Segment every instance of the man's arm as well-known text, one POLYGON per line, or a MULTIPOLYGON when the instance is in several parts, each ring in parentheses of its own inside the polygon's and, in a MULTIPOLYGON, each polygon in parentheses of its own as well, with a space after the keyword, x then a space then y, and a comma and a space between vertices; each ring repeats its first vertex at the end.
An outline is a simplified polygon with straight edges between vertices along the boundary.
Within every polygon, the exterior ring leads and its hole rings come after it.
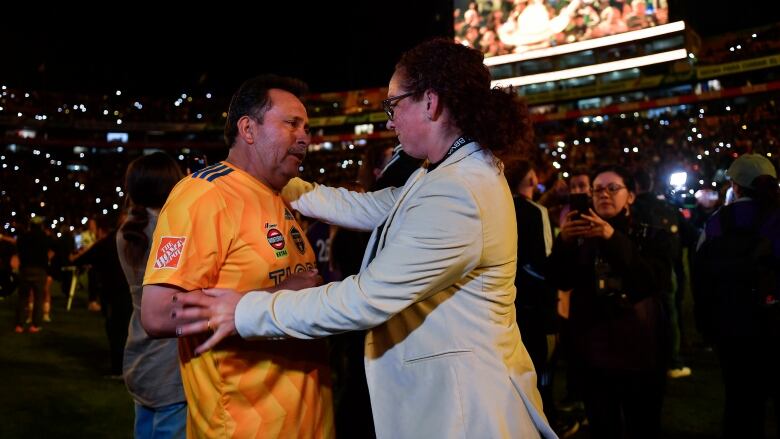
POLYGON ((293 178, 282 191, 282 197, 296 210, 307 216, 320 219, 328 223, 355 230, 370 231, 379 225, 386 217, 403 188, 388 188, 380 191, 366 193, 350 191, 343 188, 335 188, 306 182, 298 178, 293 178))
POLYGON ((141 306, 141 318, 142 326, 150 337, 155 338, 164 338, 177 336, 176 330, 177 324, 182 324, 181 320, 175 320, 174 312, 176 309, 175 294, 184 291, 172 285, 153 284, 143 286, 141 306))

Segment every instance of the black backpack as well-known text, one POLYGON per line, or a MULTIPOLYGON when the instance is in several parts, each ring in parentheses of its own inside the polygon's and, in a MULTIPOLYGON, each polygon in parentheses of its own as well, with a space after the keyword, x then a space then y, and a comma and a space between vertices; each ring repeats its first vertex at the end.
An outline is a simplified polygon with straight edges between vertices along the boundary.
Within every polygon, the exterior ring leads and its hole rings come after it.
POLYGON ((736 225, 735 209, 729 206, 722 209, 720 215, 722 235, 707 240, 698 251, 694 268, 697 292, 697 308, 702 308, 703 330, 716 337, 753 336, 761 334, 780 336, 780 306, 778 302, 780 290, 779 278, 780 261, 773 251, 773 243, 769 237, 761 234, 762 223, 740 228, 736 225))

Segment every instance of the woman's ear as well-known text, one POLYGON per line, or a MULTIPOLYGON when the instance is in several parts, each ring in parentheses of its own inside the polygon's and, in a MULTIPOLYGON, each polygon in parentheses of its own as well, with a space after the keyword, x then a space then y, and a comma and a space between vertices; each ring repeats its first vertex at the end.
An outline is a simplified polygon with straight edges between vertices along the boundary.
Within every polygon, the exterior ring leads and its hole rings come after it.
POLYGON ((436 120, 441 114, 442 108, 438 93, 434 91, 429 89, 424 93, 423 98, 427 101, 426 106, 426 116, 428 120, 436 120))

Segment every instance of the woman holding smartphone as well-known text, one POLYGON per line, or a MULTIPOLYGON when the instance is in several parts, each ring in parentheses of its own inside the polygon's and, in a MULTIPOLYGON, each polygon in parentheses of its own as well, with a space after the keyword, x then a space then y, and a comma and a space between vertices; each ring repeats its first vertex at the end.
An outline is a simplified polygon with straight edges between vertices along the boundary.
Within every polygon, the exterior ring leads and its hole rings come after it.
POLYGON ((582 213, 573 208, 567 215, 551 254, 552 282, 561 290, 571 289, 570 321, 573 336, 574 366, 582 384, 585 406, 593 437, 606 438, 649 438, 658 437, 665 376, 665 368, 658 280, 671 276, 671 267, 664 258, 663 240, 653 239, 653 232, 646 225, 632 223, 629 206, 634 201, 633 180, 626 170, 618 166, 608 166, 597 171, 593 180, 592 200, 593 207, 582 213))

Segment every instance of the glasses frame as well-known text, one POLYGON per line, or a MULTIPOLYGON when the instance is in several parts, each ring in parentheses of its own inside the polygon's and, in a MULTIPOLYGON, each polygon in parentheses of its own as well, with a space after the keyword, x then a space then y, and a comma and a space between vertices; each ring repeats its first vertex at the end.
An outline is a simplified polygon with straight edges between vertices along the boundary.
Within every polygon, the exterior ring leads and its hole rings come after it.
POLYGON ((615 195, 623 189, 627 189, 628 187, 615 184, 611 184, 603 187, 592 187, 591 190, 592 196, 595 197, 599 195, 603 192, 606 192, 608 195, 613 196, 615 195))
POLYGON ((405 98, 416 94, 416 92, 409 92, 404 94, 403 94, 384 99, 381 103, 383 109, 387 115, 389 120, 392 121, 394 120, 394 109, 397 104, 397 102, 405 98))

